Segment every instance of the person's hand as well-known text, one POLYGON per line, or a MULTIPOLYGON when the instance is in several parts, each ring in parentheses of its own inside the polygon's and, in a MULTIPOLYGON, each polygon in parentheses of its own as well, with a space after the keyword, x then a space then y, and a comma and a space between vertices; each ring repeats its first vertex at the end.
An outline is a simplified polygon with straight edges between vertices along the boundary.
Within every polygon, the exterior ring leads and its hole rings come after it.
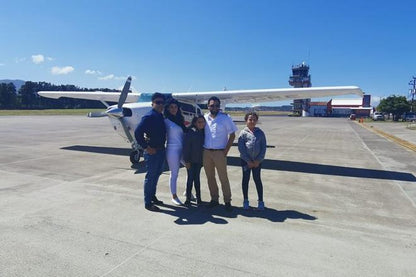
POLYGON ((149 146, 146 148, 146 152, 150 155, 152 155, 156 154, 156 149, 149 146))
POLYGON ((250 168, 256 167, 255 166, 254 162, 250 161, 248 162, 247 163, 247 167, 250 168))
POLYGON ((191 163, 185 163, 185 167, 188 169, 190 169, 191 165, 191 163))
POLYGON ((260 163, 259 161, 255 161, 253 162, 254 166, 252 166, 256 168, 259 167, 260 163))
POLYGON ((223 150, 223 153, 225 157, 227 157, 228 151, 229 150, 223 150))

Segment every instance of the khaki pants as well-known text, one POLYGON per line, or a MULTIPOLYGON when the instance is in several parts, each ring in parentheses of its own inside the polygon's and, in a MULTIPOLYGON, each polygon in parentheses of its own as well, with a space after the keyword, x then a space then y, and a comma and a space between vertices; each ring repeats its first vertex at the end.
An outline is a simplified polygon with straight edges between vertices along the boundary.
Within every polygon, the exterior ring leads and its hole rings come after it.
POLYGON ((208 185, 210 192, 211 200, 218 201, 219 199, 219 194, 218 187, 215 175, 215 168, 216 168, 221 183, 222 193, 223 191, 224 202, 226 203, 231 201, 231 192, 229 180, 227 174, 227 159, 223 151, 218 150, 216 151, 204 149, 203 160, 204 169, 207 177, 208 185))

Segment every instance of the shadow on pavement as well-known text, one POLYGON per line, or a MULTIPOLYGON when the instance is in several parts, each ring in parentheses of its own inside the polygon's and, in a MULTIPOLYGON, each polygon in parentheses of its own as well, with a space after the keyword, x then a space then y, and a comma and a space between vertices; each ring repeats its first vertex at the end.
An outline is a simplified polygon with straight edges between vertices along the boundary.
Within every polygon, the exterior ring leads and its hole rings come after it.
MULTIPOLYGON (((328 175, 351 177, 381 179, 416 182, 416 177, 411 173, 392 171, 371 169, 348 167, 310 163, 265 159, 262 164, 262 169, 285 171, 306 173, 328 175)), ((236 166, 240 166, 240 157, 228 157, 228 165, 236 166)))
MULTIPOLYGON (((296 172, 316 174, 341 176, 350 177, 367 178, 416 182, 416 178, 412 173, 392 171, 371 169, 348 167, 329 165, 312 163, 265 159, 262 165, 262 169, 296 172)), ((60 149, 97 153, 113 155, 118 155, 129 156, 131 150, 125 148, 105 147, 89 146, 73 145, 75 146, 64 147, 60 149)), ((143 173, 146 172, 145 164, 142 160, 138 165, 132 165, 132 168, 136 170, 135 174, 143 173)), ((240 157, 232 157, 228 156, 228 166, 236 166, 240 167, 240 157)), ((165 164, 164 171, 169 171, 166 162, 165 164)))
POLYGON ((174 222, 179 225, 198 225, 207 223, 222 224, 228 224, 227 219, 236 218, 239 216, 262 219, 274 222, 283 222, 287 219, 315 220, 318 218, 307 214, 292 210, 283 210, 281 211, 269 208, 265 208, 265 210, 261 211, 253 209, 245 210, 239 207, 233 207, 233 211, 226 211, 223 205, 212 208, 208 208, 205 206, 198 206, 193 205, 189 207, 164 204, 158 206, 161 208, 160 213, 164 213, 178 218, 174 222))
POLYGON ((94 146, 76 145, 72 145, 74 146, 63 147, 60 149, 86 152, 112 155, 129 156, 132 150, 127 148, 106 147, 100 146, 94 146))

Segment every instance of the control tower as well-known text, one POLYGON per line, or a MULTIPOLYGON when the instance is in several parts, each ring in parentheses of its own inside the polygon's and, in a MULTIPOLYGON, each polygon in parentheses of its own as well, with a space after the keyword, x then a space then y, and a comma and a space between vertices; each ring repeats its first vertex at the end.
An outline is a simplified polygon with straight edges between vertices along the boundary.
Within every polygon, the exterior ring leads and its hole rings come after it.
MULTIPOLYGON (((309 66, 303 62, 300 64, 292 67, 292 76, 289 77, 289 84, 295 88, 310 87, 312 86, 311 80, 311 76, 309 74, 309 66)), ((293 113, 304 116, 309 116, 310 98, 306 99, 295 99, 293 102, 293 113)))

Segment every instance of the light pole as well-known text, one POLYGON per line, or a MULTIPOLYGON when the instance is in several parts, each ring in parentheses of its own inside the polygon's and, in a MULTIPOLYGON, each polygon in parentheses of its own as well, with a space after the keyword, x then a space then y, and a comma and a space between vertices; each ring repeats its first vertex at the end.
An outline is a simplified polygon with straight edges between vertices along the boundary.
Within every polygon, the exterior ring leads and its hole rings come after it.
POLYGON ((414 79, 409 82, 410 87, 411 85, 412 87, 412 89, 410 89, 411 97, 411 112, 414 112, 413 108, 414 98, 416 91, 416 78, 414 75, 413 77, 411 77, 414 79))

